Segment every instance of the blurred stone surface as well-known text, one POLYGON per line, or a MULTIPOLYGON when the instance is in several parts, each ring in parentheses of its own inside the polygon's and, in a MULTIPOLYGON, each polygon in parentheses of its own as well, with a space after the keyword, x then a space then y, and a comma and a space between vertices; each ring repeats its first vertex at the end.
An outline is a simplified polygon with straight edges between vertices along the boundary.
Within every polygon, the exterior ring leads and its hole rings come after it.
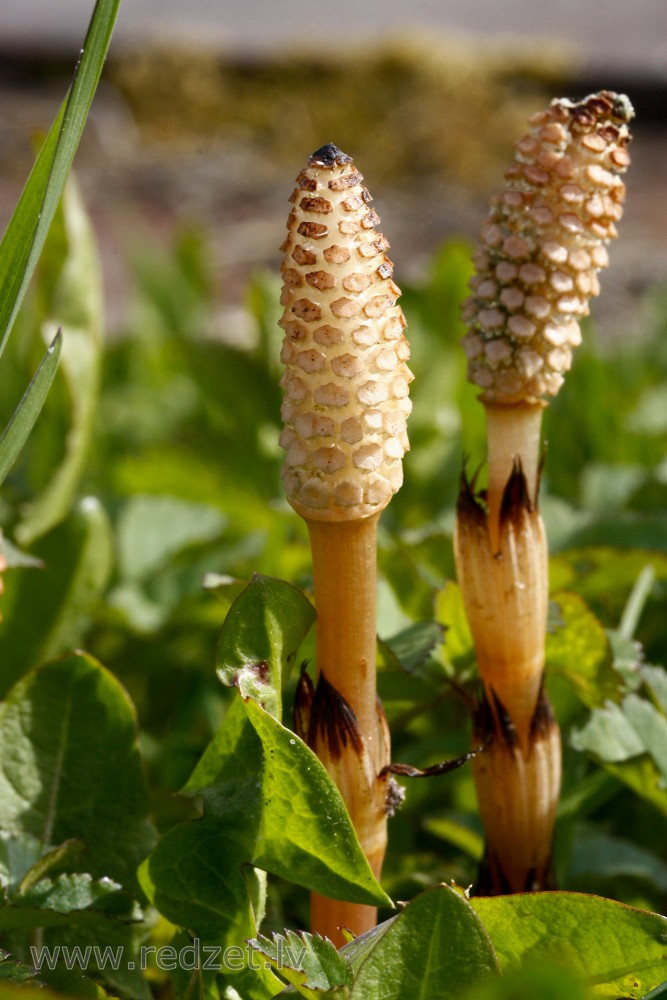
MULTIPOLYGON (((504 39, 515 52, 520 37, 536 48, 562 40, 572 46, 571 71, 595 85, 642 94, 658 94, 653 113, 635 122, 626 212, 594 313, 603 329, 620 334, 637 327, 636 295, 656 280, 667 282, 667 190, 667 137, 663 97, 667 81, 667 4, 662 0, 588 0, 564 0, 547 6, 530 1, 412 0, 407 17, 405 0, 339 0, 323 26, 295 0, 269 4, 262 0, 200 0, 186 7, 181 0, 124 0, 111 53, 152 40, 199 40, 209 51, 222 48, 241 59, 252 55, 261 62, 286 41, 317 52, 316 43, 361 49, 363 39, 398 33, 401 26, 465 34, 474 53, 476 42, 504 39)), ((163 245, 180 225, 200 225, 211 241, 213 269, 227 308, 241 304, 248 277, 256 267, 277 271, 287 198, 299 163, 310 150, 295 149, 293 164, 267 156, 261 146, 225 130, 215 142, 190 142, 182 148, 145 139, 130 107, 118 90, 103 79, 75 165, 102 244, 110 328, 122 327, 128 300, 128 257, 146 244, 163 245)), ((0 66, 0 228, 4 228, 31 165, 35 132, 48 128, 66 87, 93 3, 82 0, 1 0, 0 47, 20 60, 24 52, 29 74, 6 79, 0 66), (60 56, 55 75, 39 71, 40 53, 60 56)), ((421 276, 434 250, 448 237, 476 238, 493 186, 472 184, 465 170, 457 181, 444 177, 379 179, 351 146, 373 190, 383 229, 391 241, 398 283, 421 276)), ((326 134, 319 142, 338 141, 347 150, 348 137, 326 134)), ((506 135, 508 146, 524 132, 506 135)), ((433 127, 447 128, 445 115, 433 127)))
MULTIPOLYGON (((116 43, 162 40, 183 42, 189 40, 214 46, 224 46, 231 52, 262 52, 287 44, 341 45, 365 40, 374 44, 387 33, 400 34, 414 29, 468 35, 479 38, 524 37, 531 45, 538 41, 565 41, 594 73, 601 70, 667 78, 667 4, 660 0, 556 0, 548 4, 529 0, 373 0, 338 0, 332 5, 319 0, 305 6, 302 0, 197 0, 186 4, 179 0, 125 0, 121 4, 116 33, 116 43)), ((78 45, 93 4, 79 0, 2 0, 0 40, 28 46, 78 45)))

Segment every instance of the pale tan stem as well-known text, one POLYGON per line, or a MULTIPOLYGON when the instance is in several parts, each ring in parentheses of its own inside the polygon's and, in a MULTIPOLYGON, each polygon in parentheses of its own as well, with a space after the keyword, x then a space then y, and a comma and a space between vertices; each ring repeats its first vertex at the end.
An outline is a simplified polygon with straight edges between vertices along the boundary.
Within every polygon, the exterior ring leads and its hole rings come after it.
POLYGON ((524 483, 515 473, 508 488, 509 507, 501 520, 499 540, 495 549, 491 547, 487 517, 477 501, 464 491, 460 500, 454 540, 454 549, 458 576, 467 616, 473 637, 479 670, 492 711, 502 710, 508 715, 524 750, 529 746, 532 723, 543 680, 548 604, 548 558, 546 537, 540 514, 515 497, 515 487, 524 483))
POLYGON ((370 906, 338 900, 332 900, 312 892, 310 907, 310 924, 312 933, 318 933, 332 941, 336 947, 340 948, 350 940, 343 934, 342 927, 358 936, 374 928, 377 924, 377 908, 370 906))
POLYGON ((540 435, 543 409, 545 405, 542 401, 532 403, 524 402, 511 405, 500 405, 486 402, 488 458, 488 476, 487 501, 489 514, 488 523, 492 551, 497 553, 499 546, 499 522, 503 495, 515 463, 519 459, 525 477, 532 506, 536 506, 538 472, 540 456, 540 435))
MULTIPOLYGON (((336 761, 321 753, 323 762, 337 783, 349 812, 363 850, 375 875, 379 877, 386 847, 385 781, 378 780, 378 773, 388 760, 387 736, 379 723, 376 690, 376 596, 377 574, 376 550, 378 514, 366 518, 341 522, 307 520, 311 544, 317 621, 316 628, 316 661, 318 680, 323 675, 354 712, 362 747, 361 754, 349 741, 336 761)), ((332 900, 314 894, 311 898, 311 931, 326 935, 339 946, 345 942, 339 928, 345 927, 358 935, 375 926, 378 915, 374 907, 332 900)))
POLYGON ((316 658, 317 673, 324 672, 329 682, 348 703, 354 712, 360 729, 365 739, 375 739, 377 724, 376 697, 376 650, 377 526, 379 518, 377 514, 363 519, 337 522, 314 520, 307 521, 311 544, 315 599, 317 611, 316 636, 317 653, 316 658))

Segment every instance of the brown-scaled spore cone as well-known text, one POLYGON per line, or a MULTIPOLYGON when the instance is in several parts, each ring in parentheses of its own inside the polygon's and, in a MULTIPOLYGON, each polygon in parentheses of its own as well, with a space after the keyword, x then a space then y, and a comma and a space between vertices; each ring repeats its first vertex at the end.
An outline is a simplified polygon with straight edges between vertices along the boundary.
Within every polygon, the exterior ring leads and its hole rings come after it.
POLYGON ((552 833, 558 801, 560 777, 560 737, 543 688, 548 600, 548 544, 538 509, 541 419, 549 398, 559 391, 581 336, 579 322, 589 311, 589 299, 599 293, 598 271, 607 265, 606 244, 615 237, 626 191, 621 177, 628 165, 629 122, 634 111, 626 98, 605 90, 577 102, 561 98, 530 119, 530 132, 515 144, 515 161, 505 175, 504 191, 493 199, 474 260, 476 271, 463 315, 469 327, 463 342, 468 359, 468 374, 487 412, 488 486, 479 493, 463 476, 454 542, 458 578, 474 641, 483 691, 479 714, 493 739, 475 761, 474 772, 482 818, 487 834, 488 890, 496 892, 548 888, 552 833))
MULTIPOLYGON (((387 818, 393 807, 391 785, 382 769, 389 763, 389 736, 376 693, 376 646, 377 526, 380 514, 402 483, 402 458, 408 446, 406 420, 410 410, 408 348, 403 332, 405 325, 384 237, 376 228, 380 220, 369 204, 371 199, 350 157, 331 144, 316 151, 298 176, 284 250, 281 324, 285 332, 281 358, 285 365, 282 445, 287 452, 282 474, 288 500, 306 522, 310 538, 317 619, 316 644, 317 682, 310 707, 305 675, 299 688, 298 731, 317 754, 338 786, 373 874, 379 877, 387 841, 387 818)), ((311 899, 311 929, 344 944, 341 926, 360 934, 374 926, 377 912, 369 906, 329 900, 315 893, 311 899)))
POLYGON ((608 265, 605 244, 617 235, 615 225, 622 215, 625 187, 621 177, 629 163, 627 146, 630 139, 628 124, 634 114, 628 98, 604 90, 577 102, 564 99, 554 100, 549 108, 532 116, 530 132, 515 144, 515 161, 505 174, 505 190, 493 200, 490 214, 481 232, 481 247, 474 259, 477 272, 471 283, 472 293, 464 308, 464 319, 470 326, 464 341, 470 380, 484 391, 482 400, 503 405, 555 396, 571 363, 572 349, 581 342, 579 320, 589 312, 589 298, 599 293, 598 271, 608 265))
POLYGON ((330 144, 315 152, 297 178, 284 250, 282 303, 285 307, 281 325, 286 333, 281 357, 285 365, 282 446, 287 450, 282 478, 289 501, 305 517, 322 520, 354 519, 381 511, 402 483, 402 458, 408 446, 406 422, 411 406, 407 389, 412 376, 406 364, 410 351, 403 333, 405 321, 397 301, 400 291, 392 280, 392 264, 385 252, 390 244, 376 228, 380 220, 369 204, 371 199, 351 158, 330 144))

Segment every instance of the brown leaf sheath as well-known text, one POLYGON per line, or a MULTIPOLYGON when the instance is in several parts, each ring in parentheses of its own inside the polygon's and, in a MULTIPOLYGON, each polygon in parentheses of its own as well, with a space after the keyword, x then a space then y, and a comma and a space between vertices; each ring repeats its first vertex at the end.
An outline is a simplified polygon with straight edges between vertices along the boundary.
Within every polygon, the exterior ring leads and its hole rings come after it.
POLYGON ((485 698, 477 715, 475 737, 476 741, 493 736, 485 749, 474 757, 472 765, 483 824, 486 832, 486 855, 477 891, 489 895, 517 892, 537 891, 552 888, 551 851, 553 831, 560 790, 561 770, 560 732, 545 694, 541 693, 528 746, 523 748, 513 736, 511 724, 505 727, 497 706, 491 707, 485 698))
POLYGON ((460 491, 454 542, 457 571, 467 617, 473 636, 479 670, 489 704, 499 702, 510 717, 522 745, 526 748, 543 678, 545 641, 548 607, 548 570, 546 536, 539 512, 533 508, 521 466, 517 464, 507 484, 501 510, 498 550, 494 550, 490 544, 485 506, 474 494, 464 474, 460 491))

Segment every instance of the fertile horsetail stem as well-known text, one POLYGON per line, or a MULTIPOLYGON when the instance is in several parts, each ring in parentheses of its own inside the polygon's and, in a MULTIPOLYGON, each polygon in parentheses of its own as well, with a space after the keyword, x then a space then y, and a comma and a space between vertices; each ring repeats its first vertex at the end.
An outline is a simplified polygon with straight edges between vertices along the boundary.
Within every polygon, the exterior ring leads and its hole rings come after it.
POLYGON ((505 189, 493 200, 474 261, 476 270, 462 315, 469 328, 462 342, 468 358, 468 377, 480 390, 487 417, 488 489, 476 494, 464 475, 459 501, 455 545, 457 571, 476 650, 483 687, 483 715, 495 737, 474 764, 481 813, 487 831, 488 867, 495 892, 540 887, 548 883, 548 861, 560 780, 559 735, 543 690, 544 650, 548 603, 548 558, 546 538, 538 509, 540 432, 543 409, 561 387, 575 348, 581 341, 580 319, 589 312, 589 299, 599 293, 598 272, 608 264, 606 244, 617 235, 616 224, 622 215, 625 187, 621 177, 628 165, 629 122, 634 114, 627 98, 604 90, 581 101, 557 100, 530 119, 530 132, 515 144, 515 163, 505 172, 505 189))
POLYGON ((599 294, 598 272, 609 264, 606 244, 617 235, 616 224, 622 215, 625 187, 621 177, 628 165, 629 122, 634 115, 628 98, 604 91, 577 102, 557 100, 530 119, 530 132, 515 144, 515 162, 506 172, 504 190, 492 200, 490 214, 481 231, 481 245, 474 258, 476 273, 471 282, 472 295, 465 304, 463 316, 469 327, 463 342, 470 380, 483 390, 481 396, 489 417, 489 495, 490 527, 494 538, 502 494, 516 458, 520 458, 533 502, 536 498, 536 476, 540 415, 546 400, 558 393, 572 360, 572 350, 581 342, 580 319, 589 313, 589 299, 599 294), (524 435, 512 425, 528 425, 524 435), (497 419, 503 422, 498 432, 493 425, 497 419))
MULTIPOLYGON (((389 761, 389 738, 376 691, 376 536, 379 515, 402 483, 402 458, 408 446, 406 422, 411 406, 407 389, 412 376, 408 368, 409 347, 403 333, 405 325, 384 236, 375 229, 379 222, 361 175, 348 156, 331 144, 317 150, 297 177, 284 251, 281 325, 285 333, 281 358, 285 365, 282 445, 287 453, 281 476, 289 501, 307 523, 311 544, 317 620, 317 684, 313 695, 302 683, 297 710, 301 733, 316 752, 339 787, 371 866, 378 877, 386 848, 388 803, 392 797, 388 778, 379 773, 389 761)), ((342 944, 341 925, 359 934, 375 924, 374 908, 326 900, 316 895, 312 899, 311 928, 342 944)))

